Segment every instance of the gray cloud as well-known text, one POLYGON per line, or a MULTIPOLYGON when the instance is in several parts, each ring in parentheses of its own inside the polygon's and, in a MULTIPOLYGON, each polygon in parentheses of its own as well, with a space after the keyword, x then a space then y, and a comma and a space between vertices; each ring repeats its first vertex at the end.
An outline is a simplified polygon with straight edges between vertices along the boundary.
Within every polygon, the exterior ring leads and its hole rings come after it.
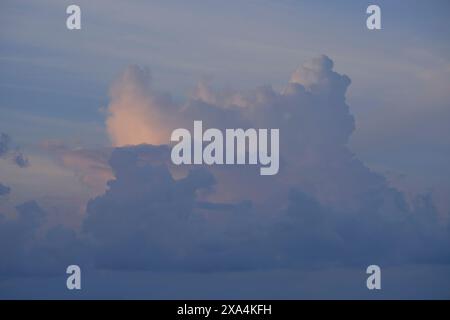
POLYGON ((384 190, 387 194, 376 192, 365 200, 366 205, 364 209, 352 211, 339 211, 321 204, 311 196, 292 187, 282 208, 268 214, 248 202, 237 204, 199 201, 199 191, 204 188, 212 192, 216 183, 208 168, 197 169, 184 178, 175 180, 168 169, 170 160, 167 147, 141 146, 116 148, 110 161, 116 178, 110 182, 108 191, 90 202, 83 230, 96 241, 96 264, 100 267, 111 269, 129 269, 212 271, 310 267, 314 265, 328 266, 334 264, 354 266, 376 262, 381 264, 418 263, 448 263, 450 259, 448 247, 450 240, 448 226, 439 222, 438 215, 429 197, 417 198, 414 208, 409 208, 400 192, 384 190))
POLYGON ((19 167, 24 168, 28 166, 29 166, 29 161, 27 157, 25 157, 23 153, 19 152, 17 152, 14 156, 14 163, 19 166, 19 167))
POLYGON ((0 196, 6 195, 10 193, 11 189, 8 187, 0 183, 0 196))
POLYGON ((76 148, 57 141, 45 141, 40 144, 40 147, 53 157, 57 164, 69 169, 73 171, 83 185, 87 186, 95 195, 102 194, 105 190, 106 182, 113 177, 108 161, 112 151, 110 147, 90 149, 84 148, 76 148))
POLYGON ((12 140, 10 136, 8 134, 4 133, 0 133, 0 158, 2 157, 10 159, 13 163, 22 168, 29 166, 29 161, 27 157, 23 154, 19 147, 12 147, 12 140))
MULTIPOLYGON (((261 177, 255 167, 198 166, 174 167, 170 161, 170 146, 163 145, 138 144, 114 148, 109 158, 109 166, 112 175, 105 192, 89 201, 80 234, 61 227, 53 228, 37 240, 38 230, 44 227, 41 211, 34 202, 18 207, 19 217, 15 220, 2 219, 0 226, 6 244, 12 238, 15 245, 13 258, 3 266, 3 270, 28 272, 24 257, 36 257, 41 270, 53 270, 62 263, 74 259, 106 269, 131 270, 160 270, 208 272, 286 268, 290 269, 340 265, 349 266, 377 263, 388 265, 415 263, 450 263, 450 238, 448 225, 439 219, 431 198, 425 195, 416 198, 414 203, 408 205, 402 193, 388 185, 384 177, 371 171, 348 150, 347 143, 355 125, 345 98, 350 79, 334 71, 332 61, 323 55, 296 70, 283 91, 279 92, 270 87, 261 87, 249 92, 229 91, 215 91, 203 83, 183 105, 170 102, 170 96, 155 93, 149 86, 148 72, 133 66, 115 85, 112 104, 121 109, 131 101, 140 107, 130 106, 129 113, 137 109, 144 120, 148 112, 159 119, 172 117, 165 130, 170 131, 172 125, 189 127, 194 119, 219 128, 249 126, 280 129, 282 163, 279 174, 271 177, 261 177)), ((155 137, 151 126, 143 128, 143 139, 155 137)), ((121 125, 121 110, 114 121, 121 125)), ((12 249, 3 245, 0 250, 7 252, 12 249)))
POLYGON ((1 133, 0 136, 0 157, 5 155, 9 150, 10 144, 11 139, 10 139, 9 135, 5 134, 6 133, 1 133))
POLYGON ((166 165, 169 153, 169 148, 165 146, 158 147, 141 145, 142 146, 118 148, 111 155, 110 163, 116 178, 107 183, 109 187, 105 194, 90 201, 87 207, 87 217, 84 223, 83 230, 94 239, 97 246, 97 262, 99 266, 111 268, 151 268, 172 267, 198 245, 201 235, 198 233, 200 226, 191 218, 196 206, 195 192, 211 188, 215 182, 211 174, 202 169, 193 170, 184 178, 177 180, 173 179, 166 165))
POLYGON ((81 238, 77 236, 75 231, 60 225, 48 228, 47 223, 48 214, 40 207, 36 201, 29 201, 16 206, 17 217, 9 218, 0 214, 0 256, 8 258, 6 259, 0 259, 0 276, 4 277, 26 275, 53 275, 59 273, 72 263, 78 263, 82 265, 85 263, 90 251, 89 246, 85 244, 81 238))
MULTIPOLYGON (((348 264, 369 263, 374 260, 392 264, 416 261, 449 261, 449 227, 438 219, 437 213, 429 196, 419 196, 413 204, 407 204, 402 193, 390 187, 383 176, 371 171, 346 147, 354 128, 354 120, 344 98, 351 79, 334 71, 332 59, 322 56, 298 68, 283 91, 279 93, 270 87, 261 87, 249 92, 212 90, 207 84, 201 84, 184 104, 168 103, 172 98, 152 90, 148 71, 135 67, 128 69, 115 85, 111 105, 115 124, 128 126, 131 115, 121 119, 121 108, 128 111, 139 110, 139 125, 145 134, 136 137, 124 136, 129 142, 163 142, 169 139, 160 133, 154 134, 152 124, 145 121, 150 114, 156 119, 172 118, 162 132, 167 135, 177 126, 191 128, 193 120, 202 120, 206 127, 231 128, 235 127, 280 128, 282 164, 279 175, 262 179, 251 167, 205 167, 199 172, 210 183, 205 190, 193 186, 193 170, 183 179, 173 178, 181 171, 170 164, 167 147, 131 146, 116 149, 110 162, 115 178, 111 181, 107 193, 89 202, 84 230, 102 244, 99 260, 101 265, 113 268, 180 268, 199 270, 248 269, 307 266, 313 264, 348 264), (190 186, 187 193, 180 185, 190 186), (139 254, 130 254, 130 246, 139 254)), ((112 135, 120 140, 121 130, 112 135)), ((190 170, 197 167, 186 167, 185 174, 190 170)))

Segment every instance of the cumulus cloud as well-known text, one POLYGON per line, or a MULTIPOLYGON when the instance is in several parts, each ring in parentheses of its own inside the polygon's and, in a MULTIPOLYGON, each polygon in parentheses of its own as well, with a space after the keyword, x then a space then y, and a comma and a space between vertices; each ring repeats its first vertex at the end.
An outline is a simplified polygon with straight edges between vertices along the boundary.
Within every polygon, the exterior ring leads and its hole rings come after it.
POLYGON ((149 69, 142 69, 136 66, 131 66, 125 70, 121 76, 112 87, 110 93, 111 101, 108 107, 109 115, 107 121, 107 129, 114 146, 134 145, 143 143, 156 144, 166 143, 170 127, 174 125, 170 114, 177 112, 175 104, 171 100, 170 96, 154 92, 151 87, 151 78, 149 69))
MULTIPOLYGON (((449 226, 440 222, 431 199, 425 195, 408 205, 400 191, 390 187, 383 176, 373 172, 350 151, 347 145, 355 126, 346 101, 346 91, 351 82, 349 78, 334 71, 333 61, 325 55, 310 61, 295 70, 285 88, 279 92, 268 86, 245 92, 229 90, 215 91, 202 82, 185 103, 175 104, 168 94, 157 93, 152 89, 149 72, 136 66, 128 68, 114 86, 107 125, 112 141, 117 145, 136 145, 114 151, 110 162, 115 176, 105 194, 91 201, 88 207, 85 230, 102 244, 102 263, 110 266, 159 268, 178 266, 198 269, 288 267, 319 263, 359 263, 374 260, 392 263, 411 261, 449 261, 449 226), (178 127, 191 128, 193 120, 202 120, 205 127, 228 128, 280 128, 281 167, 278 176, 262 177, 250 167, 204 167, 203 175, 214 177, 206 191, 191 187, 188 198, 177 192, 179 183, 191 185, 192 173, 182 180, 174 178, 178 171, 170 163, 167 147, 136 146, 141 143, 167 144, 172 130, 178 127), (126 250, 130 247, 137 248, 138 254, 134 257, 126 250), (157 166, 148 161, 157 155, 159 161, 157 166), (161 233, 161 229, 174 236, 167 238, 161 233), (140 128, 134 137, 134 125, 140 128)), ((186 172, 197 167, 186 167, 186 172)))
POLYGON ((108 130, 114 145, 135 145, 140 143, 157 144, 168 144, 173 128, 191 128, 194 120, 202 120, 205 127, 224 128, 280 128, 281 169, 278 175, 261 183, 260 178, 254 175, 252 169, 232 168, 225 171, 218 166, 211 169, 219 176, 217 188, 221 190, 222 199, 237 201, 251 198, 256 201, 266 199, 268 204, 274 204, 278 200, 273 197, 272 180, 276 180, 280 188, 278 192, 287 194, 292 184, 330 205, 353 207, 364 205, 357 200, 372 189, 385 186, 384 178, 374 174, 354 157, 347 147, 348 140, 354 129, 354 120, 345 101, 345 92, 351 80, 346 76, 333 71, 333 62, 326 55, 316 58, 297 69, 282 92, 278 92, 269 86, 259 87, 254 90, 245 92, 229 90, 213 90, 205 83, 200 84, 185 103, 174 103, 168 94, 159 93, 152 89, 149 71, 135 66, 129 67, 113 86, 111 101, 108 108, 110 115, 107 120, 108 130), (258 185, 258 191, 254 192, 254 185, 258 185), (238 178, 245 175, 245 180, 238 178))
POLYGON ((165 146, 140 145, 115 149, 110 160, 116 178, 108 183, 109 187, 107 192, 89 202, 83 230, 95 243, 95 262, 98 267, 112 269, 141 270, 221 271, 278 268, 291 268, 334 265, 358 265, 370 263, 391 264, 418 262, 437 263, 448 263, 450 258, 448 247, 450 240, 448 226, 439 222, 438 215, 429 197, 417 198, 414 208, 408 208, 401 193, 394 191, 387 195, 376 193, 367 199, 367 206, 364 210, 342 211, 325 206, 311 196, 294 188, 290 189, 283 207, 267 215, 250 201, 237 203, 217 203, 201 200, 201 191, 213 192, 217 181, 207 167, 194 168, 185 178, 174 179, 169 170, 169 149, 165 146), (383 196, 393 196, 388 202, 383 196))
MULTIPOLYGON (((109 187, 105 194, 91 200, 88 204, 83 230, 94 239, 97 249, 97 262, 99 266, 111 268, 175 268, 181 261, 186 267, 186 260, 191 261, 190 254, 207 244, 203 233, 207 230, 201 215, 194 216, 199 207, 208 207, 217 208, 220 204, 197 202, 196 192, 210 189, 215 183, 213 176, 203 168, 191 170, 186 177, 175 180, 168 170, 169 148, 165 146, 140 145, 135 147, 127 147, 115 149, 111 156, 110 163, 116 178, 107 183, 109 187)), ((234 205, 221 208, 228 212, 233 211, 234 205)))
MULTIPOLYGON (((281 93, 268 86, 245 92, 228 90, 216 91, 202 83, 184 103, 174 103, 169 95, 156 92, 151 87, 149 70, 129 67, 113 86, 107 122, 108 130, 115 147, 111 152, 99 153, 79 150, 74 153, 62 148, 60 152, 82 167, 97 171, 99 163, 109 174, 106 190, 89 201, 80 233, 76 234, 64 229, 50 233, 71 249, 60 256, 62 262, 71 255, 88 261, 99 268, 130 270, 175 270, 205 272, 341 265, 419 263, 450 263, 450 226, 440 221, 430 196, 423 195, 411 203, 406 202, 402 193, 388 185, 384 177, 368 169, 347 147, 348 140, 354 129, 354 117, 350 114, 345 95, 351 79, 334 71, 331 59, 323 55, 298 68, 281 93), (203 120, 205 127, 228 128, 279 128, 281 166, 278 175, 267 177, 259 176, 257 168, 246 166, 189 166, 177 167, 171 164, 168 141, 172 128, 192 126, 193 120, 203 120)), ((2 221, 1 229, 20 229, 17 251, 28 255, 61 250, 60 246, 52 247, 47 235, 43 240, 34 241, 40 214, 33 204, 18 208, 19 218, 13 221, 2 221), (35 212, 31 225, 23 219, 28 212, 35 212), (33 242, 33 250, 25 250, 25 242, 33 242), (27 223, 23 230, 18 227, 27 223)), ((50 268, 58 263, 47 264, 48 254, 41 264, 50 268)), ((5 241, 14 234, 4 232, 5 241)), ((17 255, 10 263, 20 261, 17 255)))

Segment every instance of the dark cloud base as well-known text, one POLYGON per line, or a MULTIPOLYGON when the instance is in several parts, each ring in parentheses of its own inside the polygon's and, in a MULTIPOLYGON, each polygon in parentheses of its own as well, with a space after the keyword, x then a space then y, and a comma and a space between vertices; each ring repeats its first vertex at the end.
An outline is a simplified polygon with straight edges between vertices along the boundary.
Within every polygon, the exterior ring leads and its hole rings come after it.
POLYGON ((46 214, 34 201, 17 206, 18 218, 13 220, 4 218, 0 221, 1 256, 6 257, 0 264, 0 297, 51 297, 74 298, 60 288, 65 268, 68 264, 79 264, 84 271, 83 275, 86 286, 80 298, 121 297, 124 292, 129 293, 128 297, 170 298, 170 291, 176 297, 222 297, 232 298, 237 290, 242 298, 259 297, 287 298, 336 297, 370 297, 363 289, 366 265, 377 263, 387 270, 396 270, 391 283, 401 283, 401 287, 388 289, 378 297, 446 297, 440 289, 430 295, 429 281, 450 287, 436 278, 449 272, 449 228, 438 223, 431 201, 427 197, 419 199, 413 213, 407 210, 398 193, 396 216, 385 217, 379 212, 380 204, 375 203, 365 212, 339 212, 323 206, 312 197, 293 188, 288 195, 286 205, 278 212, 268 215, 260 214, 250 202, 229 204, 199 201, 198 193, 203 190, 213 189, 217 182, 208 168, 195 168, 186 177, 177 180, 173 178, 166 163, 169 147, 143 145, 135 147, 116 148, 111 155, 110 163, 116 178, 108 183, 109 187, 105 193, 89 202, 82 229, 79 233, 60 226, 54 227, 41 235, 40 231, 45 222, 46 214), (143 284, 137 285, 139 276, 151 279, 143 282, 162 291, 165 282, 173 277, 181 279, 179 283, 171 282, 169 291, 147 293, 143 284), (203 282, 192 292, 188 288, 195 281, 216 281, 225 291, 209 287, 203 282), (298 278, 298 286, 292 284, 279 294, 277 285, 298 278), (416 296, 410 294, 407 280, 417 276, 412 283, 419 288, 416 296), (24 289, 35 282, 48 285, 48 289, 24 289), (14 284, 23 283, 23 288, 7 289, 14 284), (234 287, 228 282, 229 277, 234 278, 234 287), (323 289, 331 285, 332 291, 323 289), (258 292, 264 286, 264 293, 258 292))

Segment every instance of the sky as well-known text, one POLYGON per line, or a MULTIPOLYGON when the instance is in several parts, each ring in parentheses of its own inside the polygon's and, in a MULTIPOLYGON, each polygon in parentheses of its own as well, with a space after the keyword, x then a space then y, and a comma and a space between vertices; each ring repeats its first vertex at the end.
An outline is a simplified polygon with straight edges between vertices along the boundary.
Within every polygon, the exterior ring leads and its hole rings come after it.
POLYGON ((0 5, 0 298, 291 298, 450 298, 450 199, 450 55, 448 1, 292 1, 288 0, 210 1, 75 1, 81 8, 81 30, 66 29, 66 8, 74 1, 3 1, 0 5), (177 128, 192 128, 193 120, 202 120, 206 126, 220 129, 244 127, 280 129, 280 170, 277 175, 262 178, 252 166, 175 166, 170 160, 170 133, 177 128), (76 263, 82 267, 84 288, 79 293, 65 289, 65 266, 76 263), (376 293, 365 288, 365 268, 372 263, 382 266, 384 288, 376 293), (380 5, 382 30, 368 30, 366 8, 371 4, 380 5))

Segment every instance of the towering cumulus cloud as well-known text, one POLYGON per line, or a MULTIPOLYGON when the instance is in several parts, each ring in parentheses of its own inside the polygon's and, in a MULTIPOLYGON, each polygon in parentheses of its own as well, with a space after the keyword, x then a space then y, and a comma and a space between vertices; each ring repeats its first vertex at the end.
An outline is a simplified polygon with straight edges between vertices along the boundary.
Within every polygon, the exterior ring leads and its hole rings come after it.
POLYGON ((440 221, 429 195, 419 196, 411 205, 406 202, 402 193, 390 187, 383 176, 373 172, 349 150, 347 143, 355 127, 345 96, 351 81, 348 77, 335 72, 331 58, 321 55, 295 70, 283 91, 279 92, 268 86, 260 87, 248 92, 234 91, 215 91, 202 82, 185 103, 177 104, 166 94, 158 93, 151 88, 149 71, 135 67, 128 68, 113 87, 107 123, 110 136, 115 145, 129 147, 116 149, 111 159, 114 177, 107 192, 89 203, 84 230, 99 240, 98 261, 110 267, 174 267, 215 270, 237 268, 290 267, 319 263, 336 263, 351 264, 376 260, 387 263, 450 260, 448 226, 440 221), (195 167, 200 171, 195 174, 187 167, 182 179, 175 179, 181 169, 171 165, 166 146, 155 147, 138 144, 167 144, 172 130, 178 127, 190 128, 194 120, 202 120, 205 127, 223 128, 280 128, 280 172, 274 177, 261 177, 256 169, 237 166, 213 166, 195 167), (129 247, 135 248, 136 255, 130 253, 129 247))
POLYGON ((149 69, 142 69, 136 66, 130 66, 125 71, 112 87, 110 92, 111 102, 108 108, 109 114, 107 121, 107 129, 112 141, 115 146, 134 145, 143 143, 160 144, 167 142, 168 130, 173 124, 171 113, 177 113, 176 107, 172 102, 169 96, 154 92, 151 87, 151 78, 149 69))
POLYGON ((222 198, 233 200, 244 200, 249 197, 257 201, 264 199, 269 203, 275 203, 273 184, 275 180, 278 185, 278 193, 288 194, 288 189, 294 186, 317 197, 323 203, 354 208, 361 205, 362 198, 371 190, 382 187, 385 183, 382 177, 373 174, 353 156, 347 147, 347 143, 354 128, 354 120, 345 101, 345 95, 350 79, 333 71, 333 63, 326 55, 316 58, 297 69, 282 92, 278 92, 270 87, 260 87, 250 92, 230 91, 214 91, 204 84, 200 84, 191 97, 183 104, 174 104, 169 95, 156 92, 151 89, 149 71, 134 66, 127 69, 112 88, 112 98, 109 107, 110 115, 107 121, 108 129, 112 142, 118 146, 144 143, 153 144, 167 144, 170 140, 170 134, 175 127, 191 128, 194 120, 202 120, 205 127, 224 128, 280 128, 280 148, 281 166, 279 174, 272 179, 266 179, 267 185, 261 183, 260 178, 255 177, 251 169, 232 168, 225 171, 221 168, 211 168, 219 177, 218 189, 222 198))
POLYGON ((44 228, 46 213, 33 201, 17 207, 17 219, 0 218, 0 253, 9 258, 0 262, 2 274, 17 272, 53 272, 66 263, 86 263, 97 268, 120 270, 151 270, 208 272, 270 270, 281 268, 294 269, 311 267, 360 266, 376 263, 384 266, 415 263, 448 265, 450 261, 450 229, 445 219, 440 218, 429 195, 420 195, 411 203, 406 202, 402 193, 388 185, 383 176, 373 172, 350 151, 347 144, 355 126, 345 96, 351 79, 333 70, 333 63, 327 56, 321 56, 298 68, 280 93, 267 85, 247 92, 213 90, 203 82, 184 103, 175 103, 169 96, 152 90, 149 71, 136 67, 129 67, 112 87, 107 126, 114 148, 95 156, 77 153, 70 156, 77 164, 88 155, 88 175, 99 168, 108 181, 106 191, 88 202, 81 229, 78 233, 63 227, 44 228), (181 127, 190 128, 194 120, 202 120, 205 128, 280 128, 280 170, 276 176, 261 176, 257 166, 175 166, 171 163, 169 142, 171 130, 181 127), (33 270, 28 270, 25 261, 34 260, 33 270))

